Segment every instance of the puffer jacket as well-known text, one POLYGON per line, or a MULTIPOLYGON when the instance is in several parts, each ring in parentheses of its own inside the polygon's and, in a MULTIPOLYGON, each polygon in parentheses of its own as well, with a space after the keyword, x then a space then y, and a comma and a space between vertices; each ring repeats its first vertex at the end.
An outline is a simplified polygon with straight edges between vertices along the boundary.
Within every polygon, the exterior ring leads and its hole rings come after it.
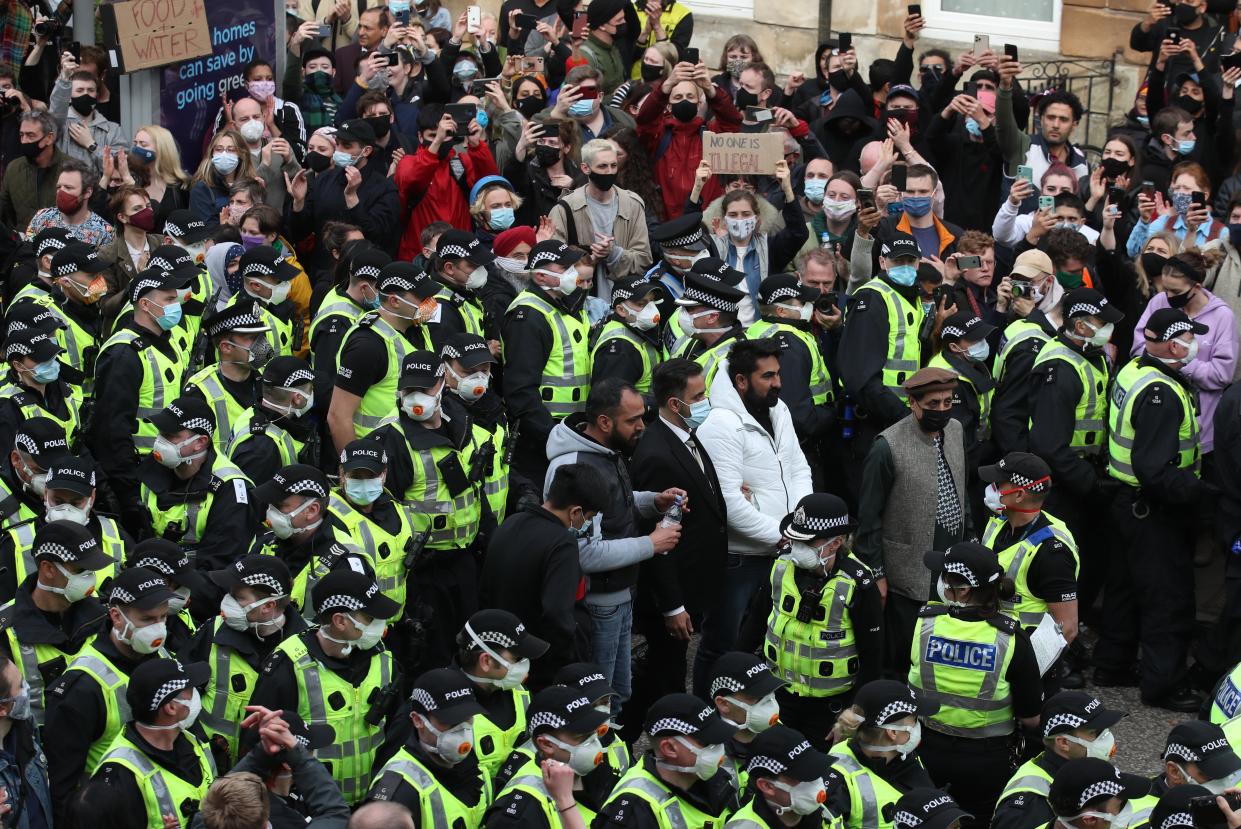
POLYGON ((589 536, 580 542, 579 556, 582 570, 590 579, 588 591, 592 601, 605 604, 619 604, 636 583, 639 563, 653 557, 654 548, 649 536, 639 534, 638 518, 653 518, 658 514, 654 504, 655 492, 634 492, 626 462, 620 454, 598 443, 584 433, 587 422, 585 413, 575 413, 553 427, 547 442, 548 469, 544 485, 545 498, 559 466, 581 462, 595 468, 607 484, 607 507, 595 517, 589 536))
POLYGON ((774 439, 746 409, 730 378, 728 360, 723 360, 710 389, 711 412, 696 434, 712 461, 724 496, 728 517, 729 551, 736 554, 773 556, 781 538, 780 521, 794 509, 799 500, 813 491, 811 472, 799 443, 788 406, 781 400, 770 411, 775 434, 774 439))

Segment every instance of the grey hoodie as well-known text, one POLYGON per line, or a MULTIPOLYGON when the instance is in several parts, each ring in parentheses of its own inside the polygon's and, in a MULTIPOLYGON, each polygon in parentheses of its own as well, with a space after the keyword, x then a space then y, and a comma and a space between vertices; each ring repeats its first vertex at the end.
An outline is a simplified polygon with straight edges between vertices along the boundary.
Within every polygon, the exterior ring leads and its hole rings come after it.
POLYGON ((544 488, 545 498, 557 468, 565 464, 586 463, 598 470, 608 485, 607 507, 595 517, 589 536, 579 541, 579 553, 582 570, 590 577, 587 600, 596 605, 619 605, 631 600, 639 563, 653 557, 654 549, 649 537, 640 534, 637 525, 639 517, 653 518, 659 514, 654 503, 656 492, 634 492, 625 460, 617 453, 585 435, 586 418, 583 413, 577 413, 556 424, 549 435, 546 452, 549 462, 544 488))

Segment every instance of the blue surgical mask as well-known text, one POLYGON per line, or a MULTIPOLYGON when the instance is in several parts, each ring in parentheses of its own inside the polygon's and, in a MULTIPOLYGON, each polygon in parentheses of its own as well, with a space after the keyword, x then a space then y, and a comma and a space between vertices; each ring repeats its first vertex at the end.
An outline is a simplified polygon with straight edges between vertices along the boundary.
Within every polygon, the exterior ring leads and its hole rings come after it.
POLYGON ((479 126, 484 129, 488 127, 490 122, 488 113, 482 109, 477 109, 475 119, 479 126))
POLYGON ((161 308, 162 314, 158 317, 156 317, 156 321, 162 330, 167 331, 175 327, 182 320, 182 308, 180 302, 175 301, 161 307, 153 302, 151 304, 161 308))
POLYGON ((1171 200, 1175 210, 1178 214, 1183 216, 1187 214, 1191 207, 1192 203, 1192 193, 1171 193, 1171 200))
POLYGON ((1183 139, 1178 142, 1178 146, 1177 150, 1180 156, 1185 156, 1189 155, 1194 151, 1196 144, 1196 139, 1183 139))
POLYGON ((902 201, 902 205, 905 212, 914 217, 921 217, 926 215, 930 212, 932 204, 932 199, 928 196, 922 196, 918 197, 904 197, 902 201))
POLYGON ((594 100, 579 100, 571 105, 568 109, 569 116, 581 118, 586 117, 592 114, 594 109, 594 100))
POLYGON ((384 480, 380 477, 365 479, 344 478, 344 484, 345 494, 350 502, 359 505, 368 505, 374 503, 383 492, 384 480))
POLYGON ((990 354, 990 347, 988 342, 984 339, 969 346, 968 353, 969 358, 976 362, 985 362, 988 358, 990 354))
POLYGON ((458 79, 462 81, 466 81, 470 80, 477 75, 478 71, 477 65, 470 61, 460 61, 453 66, 453 75, 458 79))
POLYGON ((515 213, 513 208, 505 207, 500 208, 493 208, 490 212, 489 224, 491 229, 497 231, 501 231, 509 229, 514 223, 515 219, 515 213))
POLYGON ((131 145, 130 152, 139 159, 148 164, 155 160, 156 154, 154 151, 137 145, 131 145))
POLYGON ((830 88, 824 90, 819 100, 820 105, 826 107, 831 105, 833 98, 830 88))
POLYGON ((982 138, 982 129, 978 122, 973 117, 967 117, 965 121, 965 129, 969 135, 975 138, 982 138))
POLYGON ((682 416, 687 428, 693 430, 701 427, 710 413, 712 408, 709 398, 705 398, 690 404, 690 413, 682 416))
POLYGON ((827 181, 824 179, 807 179, 804 183, 804 194, 806 199, 811 202, 818 204, 823 202, 825 198, 825 192, 827 181))
POLYGON ((59 376, 61 364, 55 357, 47 362, 37 364, 32 371, 32 376, 35 381, 44 384, 55 382, 59 376))
POLYGON ((342 168, 353 166, 357 161, 351 153, 341 150, 335 150, 332 155, 332 160, 335 166, 342 168))
POLYGON ((917 277, 918 269, 916 265, 896 265, 889 268, 887 272, 890 280, 897 285, 908 287, 913 285, 917 277))
POLYGON ((1149 127, 1150 123, 1150 119, 1149 116, 1137 115, 1136 119, 1139 124, 1145 127, 1149 127))
POLYGON ((899 201, 888 203, 886 209, 889 216, 900 216, 903 211, 903 204, 899 201))

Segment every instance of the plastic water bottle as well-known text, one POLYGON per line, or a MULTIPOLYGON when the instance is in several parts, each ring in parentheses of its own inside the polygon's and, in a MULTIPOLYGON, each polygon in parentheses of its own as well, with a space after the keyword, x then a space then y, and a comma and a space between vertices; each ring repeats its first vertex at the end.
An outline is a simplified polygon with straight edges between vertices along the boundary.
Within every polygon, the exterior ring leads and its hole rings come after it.
POLYGON ((664 514, 660 522, 660 527, 668 527, 680 525, 682 522, 683 512, 682 507, 683 497, 677 494, 673 503, 664 514))
POLYGON ((842 421, 842 438, 846 440, 852 439, 855 433, 854 429, 855 419, 855 408, 852 399, 846 396, 844 403, 842 421))

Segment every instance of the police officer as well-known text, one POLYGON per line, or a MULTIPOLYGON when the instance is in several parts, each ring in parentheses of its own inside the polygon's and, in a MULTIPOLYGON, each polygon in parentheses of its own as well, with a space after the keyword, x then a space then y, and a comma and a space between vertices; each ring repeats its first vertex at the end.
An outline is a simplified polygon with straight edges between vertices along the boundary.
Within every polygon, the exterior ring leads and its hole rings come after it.
POLYGON ((169 600, 174 596, 159 573, 135 566, 118 573, 104 599, 109 612, 93 639, 81 648, 60 678, 48 686, 44 733, 57 821, 61 818, 78 785, 98 768, 100 761, 131 715, 125 691, 132 670, 144 662, 169 655, 163 648, 169 600))
POLYGON ((1080 758, 1065 763, 1055 774, 1049 791, 1048 800, 1058 825, 1070 829, 1086 829, 1109 823, 1130 825, 1134 801, 1146 795, 1149 790, 1149 781, 1136 775, 1123 773, 1107 761, 1094 758, 1080 758))
MULTIPOLYGON (((554 683, 577 689, 590 698, 594 707, 602 711, 611 712, 613 700, 617 695, 599 666, 592 663, 580 662, 567 664, 558 670, 554 677, 554 683)), ((618 778, 625 773, 632 764, 632 758, 628 745, 619 738, 619 729, 610 727, 608 732, 602 736, 601 740, 606 756, 606 763, 614 776, 618 778)), ((497 774, 497 786, 502 783, 497 774)))
MULTIPOLYGON (((1194 785, 1180 785, 1163 793, 1150 811, 1148 820, 1144 825, 1156 826, 1162 829, 1196 829, 1197 825, 1191 810, 1191 800, 1204 797, 1214 798, 1219 796, 1202 786, 1194 785)), ((1129 823, 1136 829, 1140 829, 1137 823, 1129 823)))
POLYGON ((602 326, 591 354, 592 368, 592 384, 606 377, 618 377, 633 385, 638 391, 649 398, 653 368, 666 358, 660 332, 661 315, 660 307, 663 291, 653 273, 627 281, 613 282, 611 299, 612 317, 602 326))
POLYGON ((992 550, 973 542, 959 542, 944 552, 928 552, 923 560, 932 574, 938 576, 937 590, 942 603, 930 603, 920 613, 911 653, 910 684, 941 704, 938 712, 922 719, 926 729, 923 758, 937 786, 953 785, 962 807, 972 812, 978 825, 987 825, 996 801, 1011 772, 1010 745, 1016 718, 1030 729, 1036 727, 1043 689, 1032 645, 1016 621, 1000 612, 1000 601, 1013 595, 1012 582, 1005 578, 992 550))
MULTIPOLYGON (((57 299, 59 310, 67 325, 63 342, 70 364, 89 378, 95 377, 95 361, 101 346, 106 338, 104 324, 98 304, 107 292, 106 281, 102 273, 109 265, 93 246, 80 242, 71 242, 52 255, 51 275, 59 292, 57 299)), ((85 391, 90 396, 89 386, 85 391)))
POLYGON ((30 555, 35 565, 28 577, 19 584, 14 599, 0 608, 0 624, 5 634, 3 645, 29 689, 31 712, 37 726, 44 725, 45 689, 62 674, 71 660, 97 631, 105 611, 94 594, 97 581, 96 571, 112 563, 102 551, 97 540, 82 527, 65 521, 46 523, 36 534, 30 555))
POLYGON ((256 520, 250 482, 241 471, 216 452, 211 440, 214 429, 210 410, 200 397, 181 397, 147 419, 158 433, 151 450, 143 459, 138 469, 141 503, 146 512, 144 526, 147 534, 166 538, 193 552, 196 566, 203 570, 217 569, 236 559, 239 550, 248 549, 254 536, 256 520))
POLYGON ((1027 449, 1030 392, 1029 374, 1040 350, 1056 336, 1062 322, 1058 305, 1048 306, 1042 285, 1054 282, 1054 266, 1045 252, 1036 249, 1026 251, 1018 256, 1011 272, 1010 283, 1013 295, 1009 302, 1010 312, 1016 318, 1005 327, 993 368, 996 384, 992 408, 992 431, 999 452, 1023 451, 1027 449))
MULTIPOLYGON (((593 708, 592 701, 581 689, 552 684, 535 695, 530 708, 530 735, 532 752, 497 794, 482 824, 490 829, 513 826, 528 827, 532 829, 559 829, 562 815, 575 810, 587 827, 610 793, 617 779, 607 764, 601 736, 608 733, 608 712, 593 708), (557 763, 568 765, 575 776, 572 797, 559 802, 544 783, 542 766, 557 763)), ((475 731, 479 720, 475 717, 475 731)))
MULTIPOLYGON (((186 372, 190 373, 201 364, 201 355, 195 347, 201 329, 202 317, 205 307, 204 300, 209 294, 210 278, 203 266, 195 263, 194 259, 184 248, 171 244, 164 244, 152 251, 146 266, 149 270, 171 273, 178 284, 176 301, 181 305, 181 319, 170 331, 170 335, 180 352, 186 356, 186 372)), ((128 293, 116 298, 124 303, 112 324, 116 327, 122 326, 132 313, 133 302, 128 293)), ((104 300, 104 314, 108 313, 110 300, 104 300)))
POLYGON ((1196 712, 1202 704, 1201 694, 1185 685, 1186 665, 1195 616, 1192 546, 1184 542, 1193 536, 1195 507, 1209 494, 1209 486, 1201 480, 1197 394, 1181 369, 1196 358, 1196 336, 1207 333, 1207 326, 1189 319, 1182 310, 1169 308, 1153 312, 1144 327, 1145 353, 1127 364, 1116 377, 1109 408, 1108 475, 1124 486, 1111 505, 1109 527, 1113 545, 1113 562, 1104 602, 1105 624, 1095 649, 1096 678, 1133 685, 1134 656, 1140 646, 1140 686, 1142 702, 1179 711, 1196 712))
POLYGON ((5 356, 8 369, 0 380, 0 445, 10 446, 21 422, 34 417, 47 417, 56 421, 68 437, 71 445, 80 447, 82 394, 80 389, 60 379, 62 364, 59 358, 63 351, 52 332, 32 327, 9 332, 4 341, 5 356))
MULTIPOLYGON (((751 608, 750 623, 767 620, 761 651, 775 674, 788 686, 777 691, 783 722, 807 735, 813 745, 824 748, 836 714, 848 707, 855 689, 879 677, 882 665, 882 604, 872 573, 844 547, 848 536, 856 527, 842 498, 825 493, 803 496, 796 509, 781 520, 781 533, 789 545, 771 566, 770 589, 759 592, 751 608)), ((747 642, 758 638, 747 634, 747 642)))
MULTIPOLYGON (((213 233, 219 227, 209 225, 191 210, 182 208, 170 212, 165 220, 162 232, 164 244, 177 246, 189 253, 196 265, 203 265, 205 252, 204 243, 211 238, 213 233)), ((214 299, 216 294, 228 287, 224 285, 215 285, 210 299, 214 299)))
POLYGON ((433 341, 436 346, 441 345, 447 336, 460 333, 469 333, 481 338, 488 334, 495 338, 490 331, 491 321, 485 319, 485 312, 478 292, 486 283, 488 277, 487 268, 495 259, 494 253, 471 233, 453 228, 445 231, 439 236, 433 261, 433 278, 439 284, 435 296, 441 308, 440 318, 432 328, 433 341))
MULTIPOLYGON (((981 543, 995 551, 1006 576, 1014 582, 1016 592, 1013 598, 1002 602, 1002 609, 1032 634, 1048 613, 1070 644, 1078 634, 1077 576, 1079 567, 1076 543, 1070 531, 1061 521, 1042 509, 1052 487, 1050 468, 1038 456, 1024 452, 1011 452, 993 465, 981 467, 977 473, 988 485, 984 498, 986 506, 993 514, 984 528, 981 543)), ((1050 670, 1046 676, 1051 688, 1058 679, 1059 670, 1050 670)))
POLYGON ((472 455, 477 449, 468 414, 454 396, 443 396, 445 366, 432 351, 415 351, 406 356, 400 371, 398 421, 377 431, 372 437, 388 454, 387 488, 410 509, 416 545, 422 549, 412 557, 407 594, 408 607, 420 609, 427 635, 420 665, 446 665, 453 654, 456 634, 477 607, 477 562, 472 552, 485 506, 479 481, 470 477, 472 455))
POLYGON ((149 538, 133 546, 133 551, 127 563, 127 567, 141 567, 160 574, 174 595, 169 601, 169 613, 167 620, 168 634, 165 647, 169 651, 180 655, 185 653, 196 633, 198 626, 190 612, 190 604, 193 595, 206 596, 206 580, 193 565, 188 555, 176 543, 160 538, 149 538))
POLYGON ((315 376, 306 360, 291 356, 281 356, 273 359, 263 368, 259 399, 234 422, 232 439, 223 452, 253 481, 267 481, 282 467, 301 462, 318 467, 320 447, 317 425, 311 411, 315 404, 315 376))
POLYGON ((922 788, 910 791, 899 799, 893 809, 892 824, 895 829, 960 829, 964 820, 974 817, 961 809, 952 797, 940 789, 922 788))
POLYGON ((752 743, 749 764, 750 789, 752 796, 746 805, 732 814, 724 825, 728 829, 786 829, 790 827, 809 829, 841 826, 838 810, 842 801, 838 776, 831 775, 831 783, 835 796, 831 805, 825 773, 829 758, 811 745, 810 741, 794 729, 778 725, 757 736, 752 743))
POLYGON ((102 586, 122 568, 125 558, 125 551, 132 541, 112 517, 97 514, 94 510, 96 495, 94 466, 90 462, 67 454, 50 465, 45 479, 44 516, 9 528, 0 541, 0 564, 5 570, 0 576, 0 595, 7 599, 13 596, 16 589, 36 567, 32 552, 37 531, 44 521, 68 521, 85 527, 99 543, 110 563, 98 571, 98 580, 102 586))
POLYGON ((18 524, 31 521, 45 512, 46 470, 53 462, 69 454, 67 439, 61 426, 49 418, 33 417, 19 426, 7 457, 7 467, 0 477, 0 531, 18 524))
POLYGON ((387 254, 375 247, 368 245, 352 254, 348 266, 346 284, 334 286, 322 299, 311 324, 309 338, 315 370, 320 376, 330 378, 336 374, 336 357, 346 332, 366 314, 379 308, 381 301, 377 285, 381 270, 393 260, 387 254))
POLYGON ((682 309, 677 321, 680 331, 680 336, 670 356, 691 359, 703 366, 708 393, 721 360, 727 357, 734 343, 746 337, 739 318, 739 304, 745 297, 745 293, 737 287, 744 277, 740 272, 730 267, 722 260, 712 257, 697 260, 685 279, 685 290, 674 303, 682 309))
POLYGON ((207 747, 191 730, 202 709, 198 687, 208 680, 208 667, 205 663, 182 664, 179 660, 157 658, 140 665, 134 670, 124 694, 133 718, 111 743, 92 778, 113 789, 129 814, 146 814, 147 827, 188 827, 192 816, 215 778, 216 768, 207 747))
POLYGON ((1186 785, 1201 785, 1217 796, 1241 784, 1241 758, 1229 743, 1220 726, 1200 720, 1187 720, 1176 725, 1169 732, 1162 755, 1163 772, 1151 781, 1150 797, 1133 802, 1134 818, 1130 825, 1135 826, 1148 815, 1158 798, 1171 789, 1186 785))
POLYGON ((960 381, 954 391, 952 416, 962 423, 968 468, 973 470, 992 453, 988 449, 990 434, 990 412, 994 381, 987 366, 990 350, 988 339, 996 329, 967 308, 946 317, 940 332, 942 349, 929 360, 928 365, 956 372, 960 381))
MULTIPOLYGON (((27 281, 11 296, 9 307, 11 308, 23 303, 30 302, 47 309, 53 309, 60 320, 65 320, 59 308, 60 293, 52 273, 52 260, 56 252, 75 241, 66 229, 55 227, 47 227, 37 233, 31 243, 35 259, 33 273, 29 273, 27 281)), ((15 267, 11 278, 16 278, 19 267, 15 267)))
POLYGON ((759 318, 746 331, 747 339, 775 338, 780 345, 781 381, 780 397, 789 407, 798 436, 804 444, 822 440, 830 434, 836 424, 834 383, 812 327, 818 313, 820 324, 824 318, 814 304, 821 298, 819 289, 802 285, 794 273, 768 275, 759 286, 759 318))
POLYGON ((135 305, 132 317, 108 339, 101 349, 95 379, 97 386, 108 390, 96 398, 91 448, 122 507, 122 520, 131 532, 137 533, 142 524, 136 508, 139 485, 138 472, 140 456, 151 451, 156 443, 157 431, 150 418, 166 406, 180 393, 187 357, 168 333, 179 322, 180 312, 176 297, 180 280, 165 271, 146 269, 129 285, 129 294, 135 305))
POLYGON ((302 314, 288 297, 292 281, 299 273, 298 269, 288 262, 276 248, 269 245, 259 245, 248 250, 241 256, 238 273, 243 289, 230 298, 228 306, 253 303, 258 316, 270 329, 273 347, 278 355, 292 355, 302 350, 304 337, 302 314))
POLYGON ((410 736, 397 753, 376 772, 367 797, 369 801, 395 802, 409 809, 421 827, 458 826, 469 828, 480 826, 492 796, 490 782, 473 751, 474 740, 472 722, 483 710, 476 699, 473 685, 462 672, 454 668, 439 668, 424 673, 415 681, 410 699, 410 736))
POLYGON ((504 401, 513 427, 521 429, 516 461, 521 472, 533 481, 543 481, 547 467, 546 442, 554 424, 570 414, 584 410, 590 386, 591 370, 588 316, 583 309, 586 294, 579 288, 576 265, 585 253, 554 239, 538 243, 530 252, 528 264, 531 276, 528 286, 510 305, 502 327, 505 368, 504 401))
POLYGON ((592 825, 596 829, 627 826, 631 829, 669 829, 673 827, 723 823, 738 807, 738 792, 733 776, 722 768, 726 744, 735 729, 721 718, 715 708, 688 694, 675 693, 661 698, 648 709, 643 730, 650 739, 650 751, 621 777, 592 825))
POLYGON ((238 743, 245 710, 256 687, 261 667, 279 643, 308 629, 306 623, 291 605, 292 578, 285 563, 273 556, 247 555, 225 568, 210 573, 210 580, 225 593, 218 616, 203 625, 183 658, 204 662, 210 667, 210 677, 203 690, 203 712, 199 722, 211 742, 212 751, 220 768, 229 768, 238 758, 238 743))
POLYGON ((875 680, 860 687, 852 706, 841 713, 837 721, 835 733, 840 739, 831 749, 828 758, 834 773, 841 777, 847 794, 844 807, 838 811, 849 829, 891 826, 891 808, 906 792, 934 785, 919 753, 922 730, 919 718, 931 716, 940 709, 937 702, 895 680, 875 680))
POLYGON ((1106 447, 1109 365, 1104 349, 1123 314, 1096 290, 1080 287, 1065 293, 1061 308, 1064 323, 1056 338, 1041 349, 1031 369, 1028 450, 1046 461, 1057 484, 1047 508, 1066 523, 1084 554, 1081 592, 1082 607, 1091 607, 1104 577, 1102 550, 1105 541, 1098 518, 1114 485, 1108 483, 1102 469, 1102 456, 1106 447))
POLYGON ((309 725, 327 724, 335 730, 336 744, 319 752, 318 759, 328 765, 348 804, 358 804, 366 794, 375 753, 383 737, 383 723, 397 701, 397 669, 390 652, 380 643, 388 621, 396 612, 396 603, 382 594, 374 578, 346 567, 329 572, 315 586, 311 596, 318 626, 281 641, 264 665, 250 703, 274 710, 294 710, 309 725))
POLYGON ((238 432, 244 413, 256 403, 257 374, 273 357, 274 351, 265 334, 271 329, 261 316, 255 302, 229 305, 207 321, 206 332, 218 357, 217 363, 205 366, 186 380, 185 395, 201 396, 213 411, 216 430, 213 441, 217 452, 228 454, 227 449, 238 432))
POLYGON ((708 255, 708 245, 701 212, 692 212, 658 224, 649 232, 653 251, 658 251, 660 256, 644 276, 651 278, 661 286, 663 293, 659 301, 661 316, 665 323, 665 347, 669 349, 680 334, 675 317, 683 312, 674 304, 684 291, 686 275, 695 262, 708 255))
POLYGON ((411 263, 395 262, 382 267, 377 283, 381 303, 378 309, 365 315, 345 334, 338 357, 335 384, 327 417, 334 446, 341 447, 394 420, 393 402, 396 397, 400 368, 405 357, 415 349, 432 347, 427 325, 439 317, 435 284, 411 263))
POLYGON ((529 675, 531 662, 547 653, 549 643, 531 634, 517 617, 502 609, 484 609, 473 614, 457 637, 457 664, 475 686, 475 695, 484 710, 474 721, 475 753, 481 767, 490 779, 513 750, 526 728, 530 694, 523 686, 529 675))
POLYGON ((750 653, 731 651, 720 656, 712 667, 709 690, 712 702, 722 719, 738 728, 726 744, 726 759, 724 767, 735 775, 738 791, 745 791, 752 744, 756 737, 776 724, 780 718, 780 704, 775 693, 785 684, 774 675, 765 660, 750 653))
POLYGON ((1210 722, 1221 725, 1234 749, 1241 749, 1241 719, 1236 718, 1241 706, 1241 663, 1218 680, 1212 692, 1207 718, 1210 722))
POLYGON ((1070 690, 1058 692, 1042 705, 1039 730, 1044 750, 1018 768, 1006 785, 1000 796, 991 825, 995 829, 1038 829, 1047 825, 1055 817, 1047 800, 1053 778, 1066 762, 1087 756, 1110 761, 1115 753, 1116 740, 1111 728, 1125 716, 1123 712, 1107 709, 1092 693, 1070 690))

